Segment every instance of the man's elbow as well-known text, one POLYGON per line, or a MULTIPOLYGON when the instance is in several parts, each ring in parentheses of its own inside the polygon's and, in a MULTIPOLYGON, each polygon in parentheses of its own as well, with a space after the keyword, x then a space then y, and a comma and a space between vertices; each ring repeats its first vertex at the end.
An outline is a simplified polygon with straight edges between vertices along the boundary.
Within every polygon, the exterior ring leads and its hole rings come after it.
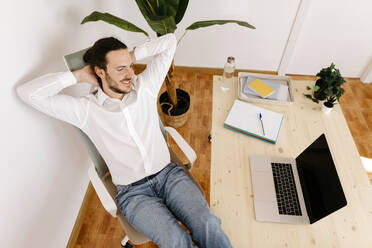
POLYGON ((175 46, 177 45, 177 41, 176 37, 174 33, 169 33, 161 37, 165 38, 167 43, 171 45, 169 46, 175 46))
POLYGON ((31 102, 32 98, 30 93, 25 84, 18 86, 16 89, 17 94, 22 101, 24 101, 24 102, 29 104, 31 102))
POLYGON ((176 37, 174 33, 172 33, 170 37, 171 41, 174 46, 177 46, 177 41, 176 37))
POLYGON ((25 101, 27 98, 26 93, 24 87, 25 89, 24 85, 21 85, 17 87, 16 90, 17 94, 21 100, 25 101))
POLYGON ((170 33, 170 37, 173 41, 177 42, 177 41, 176 37, 174 33, 170 33))
POLYGON ((168 37, 169 41, 169 47, 172 52, 172 54, 174 54, 177 46, 177 41, 176 37, 174 33, 170 33, 168 37))

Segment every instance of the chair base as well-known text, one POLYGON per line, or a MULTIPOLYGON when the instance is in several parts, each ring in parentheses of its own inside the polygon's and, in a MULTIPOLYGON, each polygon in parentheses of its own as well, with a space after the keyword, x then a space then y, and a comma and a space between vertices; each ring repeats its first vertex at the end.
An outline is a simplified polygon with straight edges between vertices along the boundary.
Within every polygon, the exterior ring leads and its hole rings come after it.
POLYGON ((129 243, 129 239, 127 235, 126 235, 121 242, 121 244, 122 248, 132 248, 132 244, 129 243))
POLYGON ((123 246, 124 245, 120 245, 123 247, 121 248, 132 248, 132 245, 128 242, 127 244, 123 246))

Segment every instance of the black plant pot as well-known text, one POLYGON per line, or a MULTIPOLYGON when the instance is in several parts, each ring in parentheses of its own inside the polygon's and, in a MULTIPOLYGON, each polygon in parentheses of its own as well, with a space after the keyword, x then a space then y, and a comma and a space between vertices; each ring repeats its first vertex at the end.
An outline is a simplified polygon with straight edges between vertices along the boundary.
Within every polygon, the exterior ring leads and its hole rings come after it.
POLYGON ((334 107, 334 103, 330 102, 326 102, 328 101, 324 102, 324 105, 329 108, 333 108, 334 107))
POLYGON ((324 92, 324 90, 325 90, 327 86, 326 82, 321 79, 318 79, 315 84, 315 85, 319 87, 319 89, 315 92, 314 93, 314 97, 319 100, 325 100, 327 96, 324 92))
POLYGON ((172 106, 170 99, 168 96, 167 92, 165 92, 160 95, 159 102, 161 106, 162 111, 165 115, 165 120, 167 124, 173 127, 180 127, 184 125, 187 120, 187 111, 189 110, 190 104, 190 98, 189 94, 185 91, 180 89, 176 89, 177 98, 177 102, 178 101, 176 106, 172 106))

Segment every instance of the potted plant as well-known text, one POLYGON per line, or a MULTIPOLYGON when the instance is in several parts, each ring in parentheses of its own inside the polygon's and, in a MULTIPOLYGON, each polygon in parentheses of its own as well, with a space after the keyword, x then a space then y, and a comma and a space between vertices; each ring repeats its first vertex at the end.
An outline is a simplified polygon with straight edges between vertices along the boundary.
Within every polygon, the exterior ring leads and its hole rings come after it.
POLYGON ((333 62, 329 67, 323 68, 320 72, 315 75, 321 78, 317 80, 317 82, 312 89, 308 85, 307 90, 313 89, 314 94, 312 95, 308 94, 304 94, 305 97, 319 104, 319 101, 323 101, 322 106, 322 112, 329 113, 333 108, 336 103, 343 94, 345 90, 341 86, 346 82, 340 73, 339 69, 336 69, 333 62))
MULTIPOLYGON (((158 37, 170 33, 174 33, 177 28, 177 25, 183 18, 188 5, 189 0, 136 0, 137 5, 146 21, 158 37)), ((174 81, 173 83, 174 67, 174 62, 173 60, 171 66, 165 79, 166 85, 166 92, 161 95, 159 99, 162 111, 165 115, 165 119, 168 125, 175 127, 180 127, 186 122, 187 118, 186 114, 190 105, 190 97, 188 93, 180 89, 176 89, 174 81)), ((127 21, 108 13, 103 13, 95 11, 85 17, 81 24, 88 22, 96 21, 100 20, 118 27, 125 30, 133 32, 140 32, 149 37, 148 33, 135 25, 127 21)), ((178 45, 189 29, 190 30, 194 30, 199 28, 211 26, 216 24, 221 25, 228 23, 234 23, 248 28, 255 29, 255 27, 244 21, 232 20, 209 20, 207 21, 199 21, 194 23, 187 27, 184 33, 178 41, 178 45)))

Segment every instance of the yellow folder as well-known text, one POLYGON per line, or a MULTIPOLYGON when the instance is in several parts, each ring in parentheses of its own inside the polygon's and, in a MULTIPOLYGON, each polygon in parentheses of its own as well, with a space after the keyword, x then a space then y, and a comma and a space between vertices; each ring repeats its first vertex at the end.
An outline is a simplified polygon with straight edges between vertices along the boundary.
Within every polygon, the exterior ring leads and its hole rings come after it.
POLYGON ((247 84, 248 87, 257 93, 262 97, 265 98, 269 96, 275 92, 275 90, 265 83, 259 79, 257 79, 247 84))

